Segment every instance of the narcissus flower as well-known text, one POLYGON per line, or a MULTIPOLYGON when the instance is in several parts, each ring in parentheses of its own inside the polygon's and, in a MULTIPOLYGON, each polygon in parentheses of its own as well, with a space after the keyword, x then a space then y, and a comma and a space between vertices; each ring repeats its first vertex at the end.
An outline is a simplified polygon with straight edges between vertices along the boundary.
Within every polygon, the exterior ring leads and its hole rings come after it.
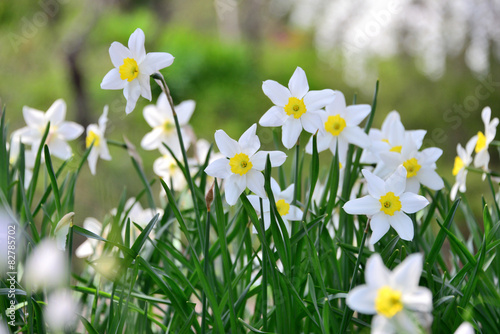
POLYGON ((454 333, 455 334, 474 334, 475 332, 474 327, 468 322, 463 322, 457 329, 454 333))
POLYGON ((368 259, 365 270, 365 278, 366 284, 356 287, 348 293, 346 303, 352 309, 361 313, 375 315, 372 321, 372 333, 419 333, 422 326, 426 326, 429 324, 422 324, 419 319, 423 316, 429 317, 432 310, 432 293, 428 288, 418 286, 422 271, 423 259, 422 254, 411 254, 391 272, 385 266, 380 255, 376 253, 368 259))
POLYGON ((37 152, 47 126, 50 121, 50 129, 45 143, 48 147, 51 154, 61 159, 66 160, 70 158, 72 154, 72 150, 67 141, 76 139, 83 133, 84 129, 82 126, 74 122, 68 122, 64 121, 66 114, 66 103, 61 99, 57 99, 45 113, 41 111, 25 106, 23 108, 23 114, 27 127, 18 130, 16 133, 24 144, 31 145, 32 152, 37 152))
POLYGON ((163 155, 155 160, 153 165, 153 169, 154 173, 163 179, 168 186, 173 188, 176 191, 181 191, 184 189, 186 189, 187 183, 184 173, 178 165, 177 162, 165 148, 161 149, 163 155))
POLYGON ((491 111, 490 107, 485 107, 482 111, 481 115, 483 122, 485 126, 485 132, 483 133, 479 131, 476 137, 477 139, 475 149, 476 155, 474 159, 474 167, 478 168, 482 168, 484 171, 488 171, 488 166, 490 158, 488 150, 489 145, 494 139, 496 135, 496 128, 499 123, 499 119, 495 118, 491 121, 491 111))
POLYGON ((275 81, 271 80, 264 81, 262 88, 264 92, 271 100, 275 105, 266 112, 259 121, 260 126, 271 127, 283 126, 282 131, 282 141, 284 146, 289 149, 295 145, 303 129, 310 133, 314 133, 323 126, 321 119, 318 112, 328 104, 333 101, 334 95, 334 90, 328 89, 317 91, 309 91, 309 87, 306 75, 302 68, 297 67, 290 80, 287 88, 275 81))
POLYGON ((225 196, 226 200, 229 205, 234 205, 239 197, 247 187, 253 192, 262 198, 267 197, 264 188, 264 176, 261 172, 265 167, 267 157, 269 154, 272 167, 276 167, 282 165, 285 161, 287 157, 285 153, 278 151, 258 151, 260 147, 260 141, 256 133, 257 124, 253 124, 248 130, 243 133, 238 142, 229 137, 222 129, 215 132, 215 140, 219 150, 226 158, 217 159, 210 164, 205 170, 208 175, 226 180, 225 187, 225 196))
POLYGON ((76 328, 76 324, 78 319, 78 314, 80 311, 80 306, 77 300, 73 295, 71 290, 67 289, 60 289, 48 295, 47 299, 47 303, 44 309, 44 316, 51 330, 57 333, 60 333, 72 331, 76 328))
POLYGON ((466 191, 466 186, 467 168, 472 162, 472 154, 477 141, 477 137, 473 137, 467 142, 465 150, 459 143, 457 146, 457 156, 455 157, 454 166, 452 172, 456 179, 455 183, 452 187, 450 192, 450 196, 451 200, 455 200, 457 191, 464 192, 466 191))
MULTIPOLYGON (((341 91, 335 91, 334 100, 326 106, 326 113, 321 113, 320 115, 323 125, 322 131, 318 132, 317 139, 317 144, 318 152, 328 149, 335 155, 338 142, 338 147, 339 161, 345 162, 346 155, 349 143, 356 145, 363 148, 370 146, 370 140, 368 136, 358 125, 370 113, 371 107, 365 104, 359 105, 346 106, 345 97, 341 91)), ((312 155, 312 136, 306 148, 306 152, 312 155)))
POLYGON ((112 42, 109 52, 114 68, 108 72, 101 83, 101 88, 115 90, 123 89, 124 96, 127 100, 126 113, 132 112, 140 95, 151 101, 150 75, 164 68, 170 66, 173 62, 174 58, 170 53, 158 52, 146 53, 144 45, 145 41, 145 37, 144 32, 140 29, 136 29, 129 39, 128 44, 128 48, 118 42, 112 42))
POLYGON ((111 160, 106 140, 104 136, 107 122, 108 106, 105 106, 103 113, 99 119, 97 124, 90 124, 87 128, 86 147, 88 148, 93 144, 91 152, 89 153, 88 160, 89 167, 92 175, 95 175, 96 171, 96 166, 98 158, 105 160, 111 160))
POLYGON ((69 273, 69 269, 67 261, 67 257, 65 253, 58 249, 56 242, 49 239, 46 239, 37 244, 26 260, 25 275, 24 275, 27 286, 35 290, 42 290, 43 288, 52 289, 63 285, 66 283, 69 273))
POLYGON ((380 240, 388 231, 391 225, 402 239, 412 241, 414 234, 414 229, 412 220, 405 213, 414 213, 422 209, 429 204, 428 200, 424 197, 411 192, 405 192, 406 184, 406 170, 403 166, 399 166, 397 170, 385 181, 383 180, 366 169, 361 170, 367 182, 368 195, 364 197, 348 201, 344 204, 343 209, 350 214, 364 214, 371 218, 370 225, 372 232, 370 243, 373 244, 380 240))
MULTIPOLYGON (((175 123, 172 109, 164 92, 159 97, 156 105, 149 105, 144 108, 143 113, 145 121, 154 129, 143 137, 141 144, 142 148, 149 150, 157 149, 163 147, 163 143, 170 147, 176 154, 181 152, 175 123)), ((189 147, 191 140, 186 128, 195 108, 195 103, 192 99, 181 103, 175 107, 185 148, 189 147)))
MULTIPOLYGON (((290 226, 289 221, 297 221, 301 219, 303 212, 296 206, 291 204, 293 200, 294 188, 294 184, 292 184, 282 191, 279 185, 274 178, 271 178, 271 187, 278 212, 280 215, 285 225, 290 237, 290 226)), ((249 195, 248 199, 257 213, 259 215, 263 217, 265 230, 269 228, 271 223, 270 212, 270 202, 268 198, 262 198, 263 203, 262 207, 263 209, 263 213, 261 212, 260 201, 260 197, 256 195, 249 195)), ((253 227, 253 233, 257 233, 256 227, 253 227)))

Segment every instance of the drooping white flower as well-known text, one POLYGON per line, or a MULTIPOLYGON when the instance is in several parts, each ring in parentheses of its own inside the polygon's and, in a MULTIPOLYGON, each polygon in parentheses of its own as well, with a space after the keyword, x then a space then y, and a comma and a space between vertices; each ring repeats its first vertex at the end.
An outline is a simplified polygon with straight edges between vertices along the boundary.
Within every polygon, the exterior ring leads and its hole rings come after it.
MULTIPOLYGON (((488 171, 488 166, 490 158, 488 150, 489 145, 494 139, 496 135, 496 129, 499 123, 499 119, 495 118, 491 120, 491 107, 485 107, 482 111, 481 115, 483 122, 485 126, 485 131, 484 135, 480 130, 477 135, 477 140, 475 149, 476 155, 474 159, 474 167, 483 169, 484 171, 488 171)), ((483 175, 484 180, 485 175, 483 175)))
POLYGON ((66 242, 69 230, 73 223, 74 212, 70 212, 61 218, 59 222, 57 224, 55 228, 53 233, 56 240, 57 246, 59 250, 65 251, 66 247, 66 242))
POLYGON ((91 152, 89 153, 88 160, 89 167, 92 175, 95 175, 96 171, 96 166, 98 158, 105 160, 111 160, 106 140, 104 136, 105 134, 107 122, 108 106, 105 106, 103 112, 98 121, 98 124, 90 124, 87 128, 86 147, 88 148, 93 144, 91 152))
POLYGON ((106 74, 101 83, 101 88, 115 90, 123 89, 124 96, 127 100, 126 113, 132 112, 140 95, 151 101, 150 75, 164 68, 170 66, 173 62, 174 58, 170 53, 156 52, 146 53, 144 45, 145 41, 145 36, 143 31, 138 28, 131 35, 128 42, 128 48, 118 42, 113 42, 109 50, 110 57, 112 62, 115 67, 106 74))
POLYGON ((264 176, 261 172, 265 167, 267 157, 269 154, 272 167, 276 167, 282 165, 287 157, 285 153, 278 151, 258 151, 260 147, 260 141, 256 133, 257 124, 253 124, 250 128, 243 133, 238 142, 232 139, 222 130, 217 130, 215 134, 215 140, 220 152, 228 158, 217 159, 208 166, 204 171, 211 176, 226 179, 225 190, 225 197, 228 204, 233 205, 237 202, 238 198, 247 187, 253 192, 261 197, 266 197, 264 186, 264 176))
POLYGON ((457 191, 464 192, 466 191, 466 186, 467 168, 472 162, 472 154, 477 141, 477 137, 475 136, 468 141, 465 150, 459 143, 457 146, 457 156, 455 157, 454 166, 452 172, 456 179, 455 183, 452 187, 450 193, 450 197, 452 201, 456 198, 457 191))
POLYGON ((365 270, 365 284, 356 287, 348 293, 346 300, 347 305, 352 309, 361 313, 375 315, 372 321, 372 333, 418 333, 422 325, 427 326, 419 321, 422 315, 429 317, 432 310, 432 293, 428 288, 418 286, 423 266, 423 256, 419 254, 411 254, 391 272, 385 266, 380 255, 376 253, 368 259, 365 270))
MULTIPOLYGON (((303 212, 296 206, 291 204, 293 200, 294 188, 294 184, 292 184, 282 191, 279 185, 274 178, 271 178, 271 187, 274 198, 276 202, 276 207, 287 229, 289 236, 291 235, 289 221, 297 221, 301 219, 303 212)), ((262 204, 263 212, 261 212, 260 197, 256 195, 249 195, 247 198, 257 213, 259 215, 263 217, 265 230, 269 228, 271 223, 270 212, 270 202, 268 198, 262 198, 263 206, 262 204)), ((254 225, 253 229, 253 233, 258 233, 254 225)))
POLYGON ((412 220, 405 213, 414 213, 422 209, 429 204, 428 200, 424 197, 411 192, 405 192, 407 179, 406 178, 407 171, 403 166, 399 166, 396 171, 385 181, 364 168, 362 172, 366 180, 369 195, 346 202, 342 208, 349 214, 364 214, 371 218, 370 225, 372 232, 370 243, 373 244, 380 240, 388 231, 391 225, 402 239, 412 241, 414 234, 414 229, 412 220))
MULTIPOLYGON (((159 97, 156 105, 149 105, 144 108, 143 113, 146 122, 154 129, 143 137, 141 144, 142 148, 149 150, 157 149, 163 147, 163 143, 170 147, 171 150, 176 153, 181 153, 179 141, 172 110, 165 93, 161 93, 159 97)), ((187 132, 188 123, 195 109, 195 103, 192 99, 181 103, 175 107, 181 131, 183 141, 186 151, 191 143, 191 139, 187 132)))
POLYGON ((17 135, 19 135, 23 143, 30 145, 33 152, 37 152, 47 126, 50 121, 50 129, 45 143, 48 147, 51 154, 63 160, 67 160, 71 157, 72 153, 71 147, 68 145, 67 141, 76 139, 83 133, 84 129, 82 126, 74 122, 65 122, 66 108, 66 103, 61 99, 55 101, 49 109, 45 113, 41 111, 25 106, 23 108, 23 116, 27 126, 18 130, 17 135))
POLYGON ((79 304, 69 289, 60 289, 49 294, 47 298, 47 304, 44 311, 44 317, 51 330, 56 333, 59 332, 71 332, 75 329, 78 316, 77 314, 80 310, 79 304))
POLYGON ((418 193, 421 184, 433 190, 439 190, 444 187, 444 183, 442 179, 436 172, 436 162, 443 152, 440 148, 433 147, 418 151, 418 144, 410 134, 406 134, 404 143, 400 153, 396 152, 388 152, 380 153, 380 157, 389 170, 395 170, 398 166, 403 165, 407 171, 406 191, 418 193))
MULTIPOLYGON (((370 113, 371 107, 367 104, 346 106, 345 98, 342 92, 335 90, 334 100, 325 107, 327 113, 320 113, 323 126, 321 131, 317 133, 317 148, 319 152, 329 149, 334 155, 338 146, 339 162, 345 163, 347 150, 350 143, 358 146, 362 148, 366 148, 370 146, 370 140, 368 136, 358 125, 370 113)), ((312 136, 306 147, 306 152, 312 155, 312 136)))
POLYGON ((24 275, 27 286, 35 290, 40 290, 44 288, 50 289, 65 285, 69 272, 66 254, 57 247, 57 244, 54 240, 46 239, 39 242, 26 260, 25 271, 25 275, 24 275))
POLYGON ((271 100, 275 105, 268 110, 259 121, 259 125, 267 127, 273 127, 282 126, 282 141, 284 146, 289 149, 295 145, 303 129, 310 133, 314 133, 323 126, 323 124, 319 115, 319 111, 332 101, 334 97, 334 90, 328 89, 317 91, 309 91, 309 87, 306 75, 302 68, 297 67, 290 80, 287 88, 275 81, 271 80, 264 81, 262 88, 264 92, 271 100))

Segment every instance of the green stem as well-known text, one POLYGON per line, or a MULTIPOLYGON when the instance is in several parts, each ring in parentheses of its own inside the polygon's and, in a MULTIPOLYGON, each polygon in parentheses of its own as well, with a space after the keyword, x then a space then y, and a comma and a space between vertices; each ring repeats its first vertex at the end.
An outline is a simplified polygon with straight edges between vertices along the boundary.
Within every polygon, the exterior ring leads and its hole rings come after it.
MULTIPOLYGON (((208 277, 209 265, 209 250, 210 228, 210 220, 211 216, 210 209, 209 205, 207 203, 207 211, 206 228, 205 233, 204 256, 204 271, 206 276, 208 277)), ((201 333, 204 334, 206 331, 206 327, 207 309, 208 305, 207 304, 206 295, 204 291, 202 291, 202 316, 201 333)))
MULTIPOLYGON (((266 251, 265 247, 262 247, 262 306, 261 304, 262 309, 263 329, 265 331, 267 327, 267 278, 266 251)), ((265 227, 264 218, 263 203, 262 198, 259 198, 260 205, 261 219, 261 230, 262 228, 264 239, 265 237, 265 227)))
POLYGON ((493 199, 494 204, 495 202, 495 206, 497 213, 497 217, 500 217, 500 209, 496 198, 496 194, 494 188, 493 183, 491 179, 491 174, 489 173, 488 172, 487 176, 489 184, 492 193, 493 199))
POLYGON ((124 143, 108 139, 106 139, 107 144, 114 146, 120 147, 126 149, 127 149, 127 145, 124 143))

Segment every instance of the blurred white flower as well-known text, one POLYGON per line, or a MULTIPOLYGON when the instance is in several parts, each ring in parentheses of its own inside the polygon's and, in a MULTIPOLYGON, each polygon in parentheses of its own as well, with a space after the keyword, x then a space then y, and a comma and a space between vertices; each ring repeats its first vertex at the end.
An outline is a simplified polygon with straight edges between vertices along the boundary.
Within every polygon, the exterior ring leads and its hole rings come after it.
POLYGON ((463 322, 457 329, 454 333, 455 334, 474 334, 475 332, 474 327, 468 322, 463 322))
MULTIPOLYGON (((95 254, 99 241, 95 239, 89 238, 83 242, 75 251, 75 255, 79 258, 84 258, 89 257, 95 254)), ((102 224, 96 219, 92 217, 87 217, 83 223, 83 228, 99 236, 106 237, 107 233, 111 229, 109 224, 104 231, 102 224)))
POLYGON ((205 170, 208 175, 226 180, 225 189, 225 197, 228 204, 233 205, 237 202, 238 198, 247 187, 256 194, 262 197, 266 197, 264 186, 264 176, 261 172, 265 167, 268 154, 273 168, 282 165, 286 159, 286 154, 280 151, 263 151, 257 152, 260 147, 260 141, 256 133, 257 124, 253 124, 248 130, 243 133, 238 142, 232 139, 222 130, 217 130, 215 134, 215 140, 221 153, 227 157, 213 161, 205 170))
MULTIPOLYGON (((173 188, 176 191, 181 191, 186 188, 187 182, 183 172, 169 152, 165 152, 162 156, 158 158, 154 161, 153 168, 154 173, 163 179, 168 186, 173 188)), ((166 151, 164 147, 162 151, 166 151)))
POLYGON ((52 331, 57 332, 72 332, 75 328, 78 317, 77 314, 80 310, 79 304, 70 290, 64 289, 60 289, 49 294, 47 298, 47 305, 45 306, 44 315, 46 321, 52 331))
MULTIPOLYGON (((24 175, 24 185, 25 189, 27 189, 31 181, 36 158, 36 154, 30 149, 25 148, 24 155, 24 162, 25 166, 24 175)), ((7 148, 9 151, 9 163, 12 167, 17 163, 20 154, 21 138, 19 135, 19 130, 13 132, 11 139, 11 144, 7 143, 7 148)))
POLYGON ((61 286, 66 283, 69 272, 66 254, 57 248, 57 244, 54 240, 46 239, 38 243, 26 260, 25 271, 25 281, 28 287, 37 290, 44 288, 51 289, 61 286))
POLYGON ((459 143, 457 146, 457 156, 455 157, 454 166, 452 172, 456 179, 455 183, 452 187, 450 193, 450 197, 452 201, 456 198, 457 191, 464 192, 466 191, 466 186, 467 168, 472 161, 472 154, 477 141, 477 137, 473 137, 467 142, 465 150, 459 143))
POLYGON ((363 314, 371 314, 375 315, 372 321, 372 333, 419 333, 421 325, 428 325, 420 323, 421 313, 429 317, 432 310, 432 292, 427 288, 418 286, 422 271, 423 259, 422 254, 411 254, 391 272, 386 268, 380 255, 376 252, 368 259, 365 270, 365 280, 366 284, 356 287, 348 293, 346 300, 347 305, 352 309, 363 314))
POLYGON ((89 153, 88 160, 89 167, 92 175, 95 175, 96 171, 96 166, 98 158, 105 160, 111 160, 106 140, 104 136, 105 135, 106 125, 108 120, 107 116, 108 112, 108 107, 107 104, 104 108, 103 113, 100 117, 97 124, 90 124, 86 130, 87 134, 86 141, 86 147, 88 148, 93 144, 91 152, 89 153))
POLYGON ((74 212, 70 212, 61 218, 61 219, 56 226, 54 230, 54 235, 56 240, 57 246, 60 250, 65 251, 66 247, 66 242, 69 230, 73 223, 74 212))
MULTIPOLYGON (((317 148, 319 153, 329 148, 334 155, 338 144, 339 161, 344 164, 349 144, 353 144, 363 148, 369 147, 371 142, 367 134, 358 126, 360 122, 368 116, 371 110, 370 105, 356 105, 346 106, 345 98, 342 92, 335 91, 334 100, 325 107, 327 113, 320 113, 323 126, 317 135, 317 148)), ((312 136, 306 147, 306 152, 312 155, 312 142, 313 138, 312 136)))
MULTIPOLYGON (((477 138, 476 145, 475 149, 476 155, 474 159, 474 167, 483 169, 486 173, 488 170, 488 166, 490 158, 488 150, 489 145, 494 139, 496 135, 496 128, 499 123, 499 119, 495 118, 491 121, 491 111, 490 107, 485 107, 482 111, 481 115, 483 122, 485 126, 485 131, 484 135, 480 130, 474 138, 477 138)), ((483 174, 483 179, 485 178, 485 174, 483 174)))
MULTIPOLYGON (((286 227, 289 237, 291 234, 289 221, 297 221, 301 219, 303 212, 296 206, 291 204, 293 200, 294 188, 294 184, 292 184, 284 190, 282 192, 279 185, 274 178, 271 178, 271 187, 276 204, 276 207, 286 227)), ((262 198, 263 204, 262 206, 263 210, 263 215, 261 211, 260 197, 256 195, 249 195, 247 198, 259 216, 263 216, 265 231, 269 228, 271 223, 270 212, 270 202, 268 198, 262 198)), ((257 233, 255 226, 253 226, 253 233, 257 233)))
POLYGON ((169 66, 173 63, 174 57, 168 53, 158 52, 146 53, 144 45, 145 41, 145 36, 143 31, 138 28, 131 35, 128 42, 128 48, 118 42, 113 42, 110 47, 109 52, 112 63, 115 67, 106 74, 101 83, 101 88, 115 90, 123 89, 123 93, 127 100, 126 113, 132 112, 140 95, 151 101, 150 75, 164 68, 169 66))
POLYGON ((364 214, 371 218, 370 223, 370 227, 372 231, 372 235, 370 239, 370 244, 373 244, 380 240, 388 231, 391 225, 402 239, 412 241, 414 234, 414 229, 412 220, 404 213, 414 213, 422 209, 429 204, 428 200, 424 197, 411 192, 405 192, 407 171, 403 166, 399 166, 396 171, 385 181, 383 180, 366 169, 361 170, 367 182, 368 195, 364 197, 348 201, 344 204, 343 209, 350 214, 364 214))
MULTIPOLYGON (((142 148, 149 150, 161 148, 165 144, 177 155, 181 152, 180 145, 172 110, 165 93, 161 93, 159 97, 156 105, 147 105, 142 112, 146 122, 154 129, 143 137, 141 144, 142 148)), ((189 121, 194 111, 196 103, 192 100, 187 100, 174 107, 176 112, 181 130, 182 138, 186 151, 191 144, 191 139, 186 130, 189 121)))
POLYGON ((324 126, 319 115, 320 110, 333 101, 334 95, 334 90, 328 89, 317 91, 309 91, 309 87, 306 75, 302 68, 297 67, 290 80, 287 88, 275 81, 271 80, 264 81, 262 87, 264 94, 268 96, 275 105, 264 114, 259 121, 260 125, 266 127, 275 127, 282 126, 282 141, 284 146, 288 149, 292 148, 296 143, 303 129, 308 132, 313 134, 324 126))
POLYGON ((23 108, 23 116, 26 123, 27 127, 20 129, 16 133, 24 144, 31 145, 32 152, 37 152, 48 123, 50 122, 50 129, 45 143, 49 148, 51 154, 63 160, 67 160, 71 157, 72 153, 71 147, 68 145, 67 141, 76 139, 83 133, 84 129, 82 126, 74 122, 68 122, 64 121, 66 113, 66 103, 61 99, 55 101, 49 109, 45 113, 41 111, 25 106, 23 108))

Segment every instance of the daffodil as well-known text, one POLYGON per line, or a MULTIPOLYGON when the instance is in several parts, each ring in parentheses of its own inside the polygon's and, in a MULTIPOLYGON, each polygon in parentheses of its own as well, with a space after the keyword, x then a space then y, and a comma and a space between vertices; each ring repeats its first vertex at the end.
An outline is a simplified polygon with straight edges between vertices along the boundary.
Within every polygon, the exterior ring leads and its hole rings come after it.
MULTIPOLYGON (((292 184, 282 191, 279 185, 274 178, 271 178, 271 188, 278 212, 280 215, 290 236, 290 225, 289 221, 297 221, 301 219, 303 212, 296 206, 291 204, 293 200, 294 188, 294 184, 292 184)), ((270 212, 270 202, 268 198, 262 198, 262 204, 263 212, 261 212, 260 197, 256 195, 249 195, 247 198, 259 216, 263 217, 265 230, 269 228, 271 223, 270 212)), ((258 233, 254 225, 253 229, 253 233, 258 233)))
POLYGON ((41 111, 25 106, 23 108, 23 116, 27 126, 18 130, 17 134, 21 139, 24 144, 31 145, 31 150, 37 152, 47 126, 50 121, 50 126, 48 135, 44 144, 47 145, 51 154, 61 159, 66 160, 70 158, 72 154, 72 150, 67 141, 76 139, 83 133, 84 129, 82 126, 74 122, 68 122, 64 121, 66 114, 66 103, 61 99, 55 101, 49 109, 45 113, 41 111))
POLYGON ((406 179, 407 171, 403 166, 399 166, 395 172, 385 181, 364 168, 362 172, 365 178, 369 195, 356 199, 350 200, 344 204, 343 209, 350 214, 364 214, 371 218, 370 225, 372 232, 370 243, 373 244, 380 240, 388 231, 391 226, 395 229, 401 239, 412 241, 414 234, 414 229, 412 220, 405 213, 414 213, 422 209, 429 204, 428 200, 424 197, 411 192, 405 192, 407 177, 406 179))
POLYGON ((78 314, 80 311, 80 306, 77 300, 73 295, 71 290, 67 289, 60 289, 48 294, 47 301, 44 311, 44 318, 52 331, 55 333, 60 333, 72 331, 76 329, 78 318, 78 314))
MULTIPOLYGON (((320 115, 323 125, 322 131, 318 132, 317 137, 317 143, 318 153, 329 148, 334 155, 338 146, 339 161, 345 163, 347 150, 350 143, 366 149, 371 143, 368 135, 357 125, 370 114, 371 107, 365 104, 359 105, 346 106, 345 98, 342 92, 335 90, 334 100, 326 106, 326 113, 321 113, 320 115)), ((312 154, 312 136, 306 148, 307 153, 312 154)))
POLYGON ((50 289, 62 286, 66 283, 69 272, 66 254, 57 247, 57 244, 54 240, 46 239, 39 242, 29 255, 26 261, 24 278, 27 286, 35 290, 41 290, 44 288, 50 289))
POLYGON ((388 152, 380 153, 380 157, 386 167, 390 170, 394 170, 401 165, 405 167, 407 171, 407 175, 406 190, 411 192, 418 193, 421 184, 433 190, 439 190, 444 187, 444 183, 442 179, 436 172, 436 162, 443 152, 441 149, 435 147, 427 148, 422 151, 418 151, 418 144, 410 134, 406 134, 404 143, 401 152, 388 152))
POLYGON ((168 186, 172 187, 176 191, 181 191, 186 188, 187 182, 184 173, 178 165, 176 160, 171 156, 171 154, 164 149, 162 149, 163 155, 155 160, 153 165, 153 169, 154 173, 163 179, 168 186))
POLYGON ((467 143, 465 149, 459 144, 457 146, 457 156, 455 157, 454 166, 452 172, 456 179, 455 183, 452 187, 450 192, 450 196, 451 200, 455 200, 458 191, 462 192, 462 193, 466 191, 466 186, 467 168, 472 162, 472 154, 477 141, 477 137, 472 137, 467 143))
POLYGON ((477 139, 475 149, 476 155, 474 159, 474 167, 483 169, 484 171, 488 171, 488 166, 490 158, 488 150, 489 145, 494 139, 496 135, 496 129, 499 123, 499 119, 495 118, 491 121, 491 111, 490 107, 485 107, 482 111, 481 115, 483 122, 485 126, 485 131, 483 134, 480 130, 476 136, 477 139))
POLYGON ((346 300, 347 305, 355 311, 366 314, 375 315, 371 324, 371 333, 421 333, 421 328, 429 325, 420 321, 421 318, 429 318, 432 310, 432 294, 429 289, 419 286, 419 282, 423 265, 423 256, 419 254, 411 254, 391 272, 384 264, 380 255, 376 253, 368 259, 365 270, 365 284, 356 287, 348 293, 346 300))
POLYGON ((475 332, 474 327, 468 322, 463 322, 457 329, 454 333, 455 334, 474 334, 475 332))
POLYGON ((123 89, 124 96, 127 100, 126 113, 132 112, 140 95, 151 101, 151 97, 150 76, 161 69, 170 66, 173 62, 174 58, 170 53, 156 52, 146 53, 144 45, 145 41, 145 36, 143 31, 138 28, 131 35, 128 42, 128 48, 118 42, 113 42, 110 47, 109 52, 112 63, 115 67, 106 74, 101 83, 101 88, 115 90, 123 89))
MULTIPOLYGON (((36 157, 36 153, 30 149, 26 150, 25 148, 24 155, 24 186, 26 190, 28 188, 33 175, 33 170, 35 163, 36 157)), ((20 154, 20 150, 21 138, 19 134, 21 132, 18 130, 13 132, 11 140, 11 144, 7 146, 9 154, 9 163, 12 167, 17 163, 20 154)))
MULTIPOLYGON (((144 108, 143 113, 146 122, 154 129, 143 137, 141 144, 142 148, 149 150, 157 149, 161 147, 165 144, 170 147, 172 151, 180 153, 180 146, 172 109, 164 92, 159 97, 156 105, 149 105, 144 108)), ((188 123, 195 109, 195 103, 192 99, 181 103, 175 107, 181 129, 182 139, 187 150, 191 142, 189 134, 188 123)))
POLYGON ((320 116, 319 111, 334 100, 334 90, 328 89, 317 91, 309 91, 309 87, 306 75, 302 68, 297 67, 290 80, 287 88, 275 81, 271 80, 264 81, 262 88, 264 92, 271 100, 275 105, 268 110, 259 121, 260 126, 271 127, 282 126, 282 141, 284 146, 289 149, 295 145, 303 129, 310 133, 314 133, 323 126, 320 116))
POLYGON ((217 159, 210 164, 205 170, 208 175, 226 180, 225 183, 225 196, 226 200, 229 205, 234 205, 239 197, 247 187, 253 192, 262 198, 267 197, 264 188, 264 175, 260 172, 264 170, 268 155, 270 156, 271 166, 276 167, 282 165, 286 159, 286 154, 279 151, 258 151, 260 147, 260 141, 256 133, 257 124, 253 124, 249 129, 244 132, 238 141, 233 140, 222 130, 217 130, 215 134, 215 140, 219 150, 226 158, 217 159))
MULTIPOLYGON (((96 253, 96 249, 98 245, 99 241, 95 239, 89 238, 82 243, 75 251, 75 255, 79 258, 85 258, 90 257, 96 253)), ((99 222, 96 218, 88 217, 84 220, 83 224, 83 228, 97 235, 101 236, 106 237, 110 229, 111 225, 107 225, 107 229, 103 230, 103 226, 101 222, 99 222)), ((95 254, 98 256, 101 254, 95 254)))
POLYGON ((87 148, 93 145, 88 157, 88 162, 91 173, 95 176, 96 170, 96 166, 98 158, 105 160, 111 160, 106 140, 104 136, 107 122, 108 106, 105 106, 103 113, 99 119, 97 124, 90 124, 87 128, 86 146, 87 148))

